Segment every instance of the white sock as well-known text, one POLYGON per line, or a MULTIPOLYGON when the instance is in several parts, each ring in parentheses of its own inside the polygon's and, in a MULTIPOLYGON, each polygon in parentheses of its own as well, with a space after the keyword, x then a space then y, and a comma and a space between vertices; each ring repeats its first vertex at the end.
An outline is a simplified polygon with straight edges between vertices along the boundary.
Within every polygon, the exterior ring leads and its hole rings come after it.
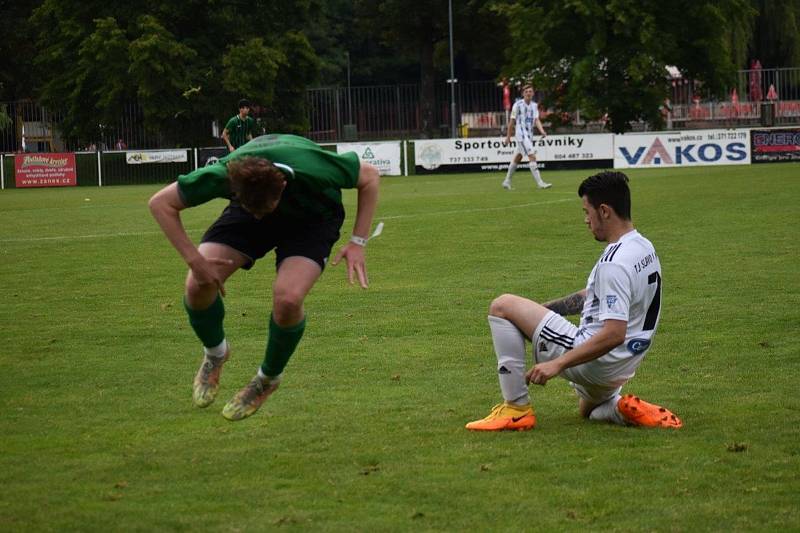
POLYGON ((605 421, 624 426, 627 425, 621 414, 617 408, 617 404, 621 396, 617 394, 612 398, 595 407, 590 414, 589 418, 592 420, 605 421))
POLYGON ((260 367, 259 367, 257 375, 265 385, 269 385, 281 382, 282 374, 275 376, 269 376, 265 375, 260 367))
POLYGON ((512 180, 512 177, 515 171, 516 171, 517 165, 516 161, 512 160, 512 161, 509 166, 505 181, 510 184, 512 180))
POLYGON ((204 353, 209 357, 216 358, 220 358, 224 356, 227 350, 227 342, 224 338, 221 343, 214 347, 204 347, 204 353))
POLYGON ((538 169, 538 164, 534 161, 530 163, 530 170, 534 178, 534 179, 538 185, 544 185, 544 183, 541 177, 540 173, 538 169))
POLYGON ((519 405, 530 404, 530 398, 524 377, 526 353, 525 348, 525 338, 516 326, 508 320, 490 315, 488 319, 498 363, 498 376, 503 397, 505 401, 519 405))

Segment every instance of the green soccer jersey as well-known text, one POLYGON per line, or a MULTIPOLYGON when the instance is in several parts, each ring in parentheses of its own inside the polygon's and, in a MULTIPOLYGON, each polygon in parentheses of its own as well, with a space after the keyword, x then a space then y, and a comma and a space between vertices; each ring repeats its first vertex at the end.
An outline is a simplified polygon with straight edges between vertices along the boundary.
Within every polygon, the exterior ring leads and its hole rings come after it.
POLYGON ((255 129, 255 120, 251 117, 245 117, 244 121, 237 114, 228 121, 225 127, 229 134, 229 139, 234 148, 238 148, 248 142, 247 138, 249 134, 252 135, 255 129))
POLYGON ((287 216, 297 219, 311 219, 330 218, 342 214, 341 189, 356 187, 361 163, 355 151, 341 154, 325 150, 312 141, 301 137, 285 134, 273 134, 258 137, 212 165, 200 168, 190 173, 178 177, 178 189, 184 205, 195 206, 217 198, 232 198, 230 183, 227 176, 227 162, 233 159, 250 156, 268 159, 284 171, 287 182, 275 214, 287 216))

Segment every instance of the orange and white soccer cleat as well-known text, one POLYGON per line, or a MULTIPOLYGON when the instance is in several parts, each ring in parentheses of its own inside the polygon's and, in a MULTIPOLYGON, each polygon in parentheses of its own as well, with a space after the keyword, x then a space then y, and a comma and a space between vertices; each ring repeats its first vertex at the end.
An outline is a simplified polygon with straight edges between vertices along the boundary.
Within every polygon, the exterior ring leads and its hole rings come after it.
POLYGON ((682 422, 677 416, 667 409, 663 407, 643 401, 638 397, 631 394, 627 394, 618 401, 617 408, 625 420, 631 425, 649 427, 660 427, 677 429, 682 427, 682 422))
POLYGON ((530 405, 519 406, 506 402, 501 404, 496 405, 488 416, 482 419, 468 423, 465 427, 470 430, 477 431, 491 431, 514 430, 520 431, 529 430, 535 427, 536 419, 532 409, 530 405))

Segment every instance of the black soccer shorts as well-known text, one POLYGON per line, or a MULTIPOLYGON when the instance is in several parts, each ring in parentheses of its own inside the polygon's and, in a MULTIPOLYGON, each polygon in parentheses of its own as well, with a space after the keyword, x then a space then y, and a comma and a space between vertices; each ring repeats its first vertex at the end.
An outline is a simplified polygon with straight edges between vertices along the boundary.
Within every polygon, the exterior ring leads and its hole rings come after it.
POLYGON ((344 211, 331 218, 316 218, 304 220, 284 216, 274 213, 266 216, 259 220, 241 207, 237 202, 233 201, 225 208, 220 216, 204 234, 201 241, 224 244, 240 252, 251 260, 241 268, 248 270, 261 258, 275 248, 276 254, 276 269, 284 259, 293 256, 302 256, 313 260, 324 270, 328 258, 334 244, 338 241, 344 217, 344 211))

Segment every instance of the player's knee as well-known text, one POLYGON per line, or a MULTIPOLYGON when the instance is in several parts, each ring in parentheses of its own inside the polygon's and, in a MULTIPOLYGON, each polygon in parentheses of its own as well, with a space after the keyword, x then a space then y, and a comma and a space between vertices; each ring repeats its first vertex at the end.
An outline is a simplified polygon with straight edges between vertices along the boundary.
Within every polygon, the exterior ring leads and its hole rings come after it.
POLYGON ((217 288, 215 285, 201 285, 194 276, 190 269, 185 282, 185 294, 190 301, 194 299, 201 298, 211 293, 216 292, 217 288))
POLYGON ((274 295, 273 306, 276 322, 280 323, 283 321, 292 319, 302 315, 304 295, 300 292, 288 288, 277 290, 274 295))
POLYGON ((509 318, 511 312, 514 295, 508 294, 504 294, 495 298, 491 303, 489 309, 489 314, 501 318, 509 318))
POLYGON ((211 305, 217 299, 219 290, 217 286, 211 284, 203 285, 199 284, 190 271, 186 278, 185 288, 185 302, 191 309, 204 309, 211 305))

